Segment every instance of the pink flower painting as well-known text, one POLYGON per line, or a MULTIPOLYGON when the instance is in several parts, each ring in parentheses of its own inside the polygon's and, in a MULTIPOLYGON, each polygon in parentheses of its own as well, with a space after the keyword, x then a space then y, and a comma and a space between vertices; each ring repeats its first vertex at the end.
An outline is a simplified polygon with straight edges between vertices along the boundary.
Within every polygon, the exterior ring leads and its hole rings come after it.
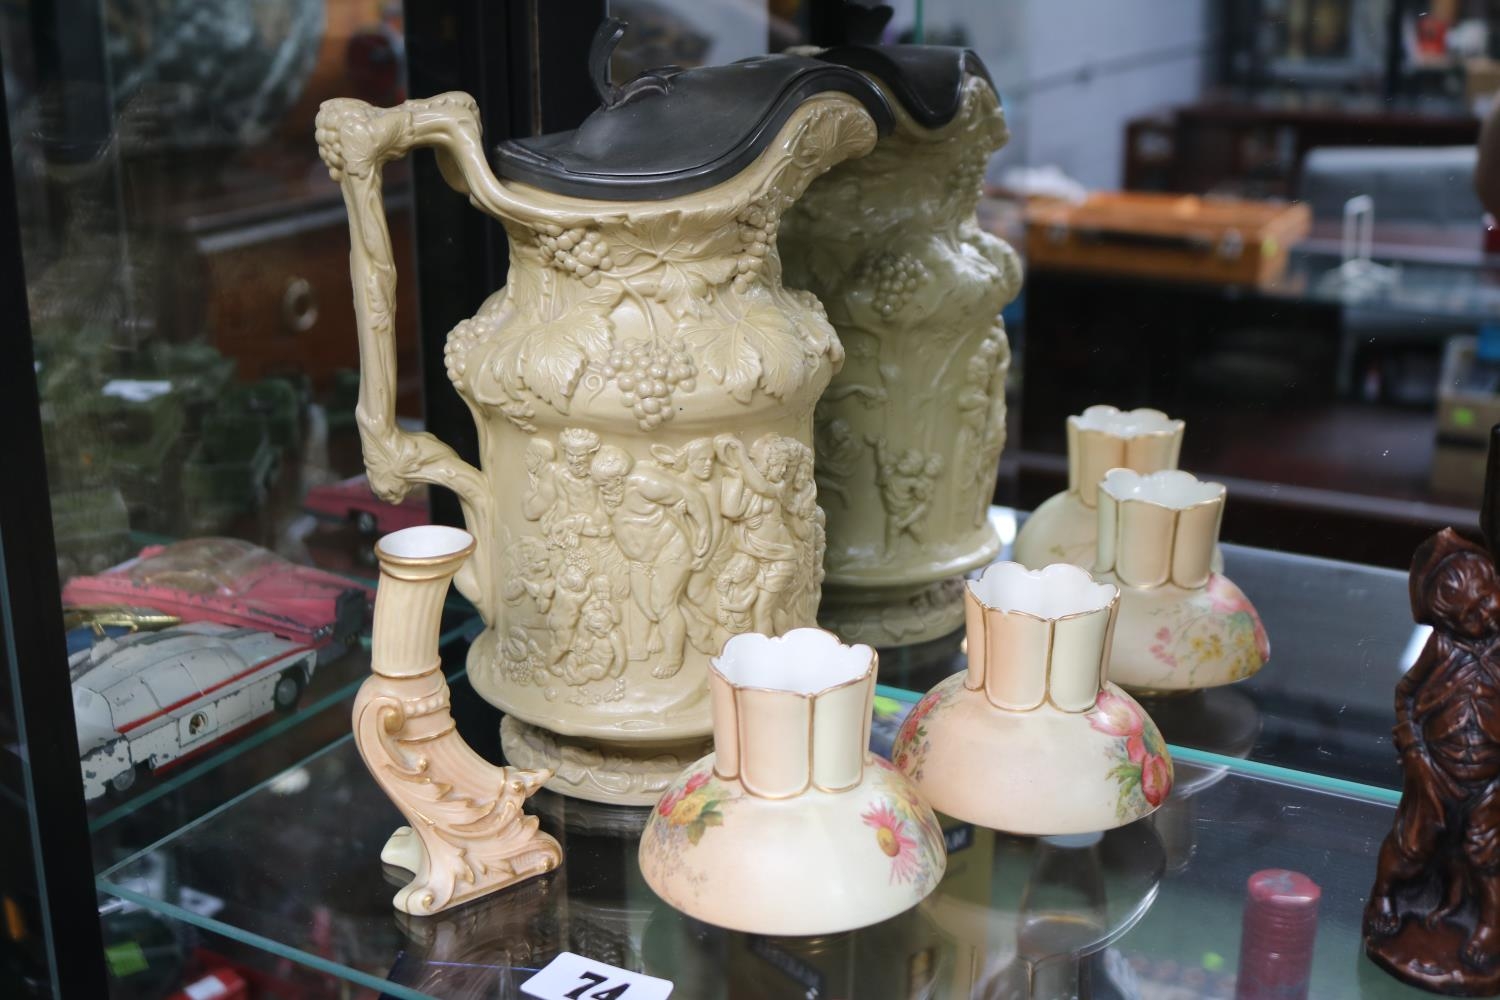
POLYGON ((921 868, 916 841, 908 832, 908 823, 899 815, 891 800, 875 802, 860 815, 864 824, 874 829, 877 847, 891 860, 891 882, 911 882, 918 874, 921 868))
POLYGON ((1118 785, 1117 815, 1123 818, 1143 811, 1135 797, 1140 796, 1152 809, 1160 805, 1170 792, 1172 781, 1171 765, 1164 743, 1156 727, 1132 699, 1107 688, 1100 692, 1094 709, 1086 715, 1093 730, 1117 738, 1109 753, 1115 762, 1110 772, 1118 785))
POLYGON ((931 746, 927 730, 928 719, 934 712, 947 705, 962 689, 963 674, 957 674, 935 687, 915 705, 910 710, 900 726, 893 744, 892 758, 897 770, 919 780, 922 776, 925 757, 931 746))

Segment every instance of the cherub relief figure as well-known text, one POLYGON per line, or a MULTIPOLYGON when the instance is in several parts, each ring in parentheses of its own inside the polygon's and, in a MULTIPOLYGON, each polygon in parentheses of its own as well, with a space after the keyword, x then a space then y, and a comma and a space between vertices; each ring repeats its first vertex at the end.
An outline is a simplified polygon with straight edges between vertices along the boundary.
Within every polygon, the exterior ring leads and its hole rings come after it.
MULTIPOLYGON (((964 379, 957 396, 961 425, 959 446, 956 453, 968 460, 967 485, 976 487, 988 483, 995 472, 1005 435, 1004 383, 1001 356, 1003 341, 997 337, 989 337, 982 341, 975 353, 966 363, 964 379)), ((975 494, 977 506, 971 518, 976 526, 984 522, 991 499, 987 491, 981 490, 975 494)))
MULTIPOLYGON (((587 559, 577 552, 568 554, 556 579, 547 613, 546 622, 553 639, 552 662, 547 665, 553 673, 562 673, 557 667, 571 648, 584 604, 590 598, 591 590, 590 583, 591 567, 587 559)), ((606 583, 605 596, 609 592, 606 583)))
POLYGON ((630 660, 641 660, 660 650, 652 675, 659 678, 674 676, 683 664, 686 625, 682 603, 690 574, 706 565, 712 539, 709 510, 699 490, 681 483, 676 477, 645 464, 636 464, 628 453, 612 446, 603 446, 594 457, 590 470, 617 546, 628 562, 631 600, 626 609, 627 652, 630 660))
POLYGON ((846 485, 852 478, 854 467, 862 451, 862 446, 856 438, 848 421, 842 417, 816 423, 817 487, 826 497, 836 497, 847 509, 850 499, 846 485))
POLYGON ((718 455, 727 471, 721 481, 721 514, 734 525, 731 535, 735 550, 755 560, 757 594, 751 610, 752 630, 766 634, 780 634, 777 612, 785 617, 784 598, 796 579, 804 534, 812 527, 800 518, 788 517, 797 486, 794 477, 798 456, 796 440, 772 434, 760 436, 746 451, 740 439, 726 433, 715 438, 718 455))
POLYGON ((718 622, 726 631, 736 634, 748 632, 752 624, 752 608, 758 594, 756 579, 758 566, 755 560, 745 553, 736 553, 728 562, 716 580, 715 587, 718 592, 718 622))
POLYGON ((1366 953, 1400 979, 1441 992, 1484 996, 1500 990, 1500 581, 1490 554, 1447 528, 1417 548, 1409 579, 1414 620, 1434 629, 1418 659, 1397 685, 1394 739, 1404 770, 1403 793, 1393 828, 1381 847, 1376 878, 1365 913, 1366 953))
POLYGON ((608 580, 600 577, 596 588, 581 609, 579 626, 563 659, 563 676, 568 683, 576 685, 619 675, 623 671, 627 661, 627 653, 619 632, 620 616, 616 606, 607 598, 608 580))
POLYGON ((826 517, 818 502, 818 487, 815 474, 813 449, 799 442, 789 441, 794 457, 791 475, 791 493, 785 508, 802 543, 796 584, 783 607, 817 607, 825 574, 823 559, 826 547, 826 517))
POLYGON ((551 606, 556 586, 550 575, 550 561, 547 547, 541 540, 534 538, 522 538, 506 552, 508 564, 502 587, 502 598, 510 603, 517 603, 525 596, 530 596, 539 612, 546 613, 551 606))
POLYGON ((916 449, 906 449, 898 455, 892 454, 884 436, 872 436, 866 440, 875 450, 876 480, 887 515, 885 546, 887 555, 893 553, 899 537, 904 534, 917 543, 921 543, 920 525, 930 509, 933 479, 942 471, 942 456, 937 454, 928 455, 916 449))

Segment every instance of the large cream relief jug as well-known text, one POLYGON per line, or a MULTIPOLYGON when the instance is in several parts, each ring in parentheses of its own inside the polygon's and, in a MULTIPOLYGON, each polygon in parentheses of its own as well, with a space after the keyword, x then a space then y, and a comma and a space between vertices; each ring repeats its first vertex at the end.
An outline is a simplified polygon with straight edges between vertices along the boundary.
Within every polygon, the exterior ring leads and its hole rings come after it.
POLYGON ((995 560, 1001 544, 987 517, 1006 431, 1004 391, 1010 351, 999 311, 1020 291, 1021 265, 1012 247, 981 229, 974 218, 986 162, 1008 137, 1000 100, 979 59, 967 50, 947 47, 850 45, 822 51, 817 58, 859 69, 887 94, 897 125, 868 157, 846 163, 819 180, 788 216, 783 242, 789 282, 811 289, 824 302, 849 357, 816 408, 817 481, 829 519, 822 623, 847 640, 888 647, 914 644, 953 632, 964 624, 961 575, 995 560))
POLYGON ((598 801, 649 804, 705 746, 711 729, 706 666, 731 635, 751 631, 775 634, 816 621, 825 530, 816 495, 811 446, 813 405, 843 358, 839 342, 813 295, 783 288, 775 236, 782 213, 812 180, 835 163, 870 151, 890 115, 878 92, 855 71, 796 56, 762 57, 726 66, 648 73, 620 87, 607 81, 608 53, 624 26, 604 25, 590 58, 604 103, 579 129, 498 146, 499 179, 487 163, 473 99, 455 92, 382 110, 354 100, 329 101, 318 116, 318 145, 348 205, 362 365, 358 420, 371 486, 390 499, 421 482, 455 490, 478 547, 455 583, 479 608, 487 626, 468 653, 469 676, 477 692, 504 711, 502 742, 512 764, 556 770, 549 788, 598 801), (380 166, 424 144, 434 147, 447 182, 504 225, 510 242, 509 282, 448 334, 446 369, 478 425, 481 463, 473 468, 432 435, 403 431, 394 420, 395 357, 391 323, 396 278, 380 194, 380 166))

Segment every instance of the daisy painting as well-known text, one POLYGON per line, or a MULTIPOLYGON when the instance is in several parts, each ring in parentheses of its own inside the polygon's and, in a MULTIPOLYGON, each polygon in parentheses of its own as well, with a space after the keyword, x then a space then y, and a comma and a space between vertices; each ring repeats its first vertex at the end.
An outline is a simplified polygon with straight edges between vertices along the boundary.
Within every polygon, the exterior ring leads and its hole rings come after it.
POLYGON ((919 857, 917 842, 912 835, 907 821, 898 812, 890 800, 878 800, 861 814, 864 824, 874 829, 876 845, 891 861, 890 881, 904 883, 915 881, 920 874, 923 866, 919 857))

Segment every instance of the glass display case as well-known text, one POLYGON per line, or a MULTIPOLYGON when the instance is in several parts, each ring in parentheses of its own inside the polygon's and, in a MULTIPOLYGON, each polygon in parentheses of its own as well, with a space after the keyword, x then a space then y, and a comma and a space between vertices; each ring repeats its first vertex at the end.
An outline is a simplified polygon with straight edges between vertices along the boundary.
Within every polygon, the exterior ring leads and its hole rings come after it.
MULTIPOLYGON (((521 996, 520 984, 562 951, 671 980, 683 996, 796 996, 1233 996, 1246 879, 1266 867, 1307 872, 1323 889, 1310 996, 1377 997, 1416 995, 1361 959, 1359 925, 1377 848, 1391 821, 1400 779, 1390 735, 1390 688, 1425 636, 1405 615, 1405 579, 1395 572, 1229 546, 1225 565, 1257 599, 1278 649, 1271 666, 1247 684, 1146 704, 1168 740, 1177 771, 1174 793, 1156 816, 1081 842, 1015 837, 947 820, 949 870, 937 892, 917 909, 870 928, 822 939, 774 938, 728 932, 685 918, 660 901, 642 881, 635 850, 640 811, 587 803, 542 792, 532 803, 566 852, 562 871, 447 915, 409 919, 388 906, 405 876, 373 864, 394 813, 363 772, 349 737, 339 738, 211 812, 98 874, 100 890, 165 919, 299 963, 327 980, 399 997, 521 996)), ((951 642, 882 659, 876 745, 927 686, 964 665, 951 642)), ((470 740, 494 739, 488 708, 471 695, 470 740)), ((993 518, 1014 525, 1014 513, 996 507, 993 518)))
MULTIPOLYGON (((1320 998, 1417 996, 1363 957, 1364 906, 1403 789, 1391 697, 1431 632, 1414 622, 1406 567, 1414 545, 1444 523, 1474 534, 1496 363, 1497 267, 1476 205, 1454 195, 1440 220, 1396 211, 1470 170, 1390 182, 1296 144, 1321 125, 1266 109, 1301 87, 1349 118, 1391 73, 1413 121, 1383 113, 1394 145, 1473 144, 1479 118, 1451 90, 1483 74, 1476 28, 1460 28, 1440 60, 1429 24, 1398 3, 1195 4, 1183 12, 906 0, 884 16, 865 4, 662 0, 405 4, 352 0, 110 3, 85 11, 51 3, 0 5, 6 149, 0 172, 0 312, 12 334, 1 402, 12 464, 0 498, 0 760, 7 830, 0 996, 74 998, 513 997, 564 952, 671 982, 674 998, 1242 997, 1257 968, 1246 883, 1268 868, 1301 874, 1321 893, 1300 995, 1320 998), (864 488, 887 547, 932 548, 930 491, 956 464, 903 443, 899 419, 861 437, 829 417, 833 401, 862 416, 906 400, 900 377, 938 359, 914 406, 951 402, 965 484, 999 482, 962 516, 995 544, 977 565, 1009 559, 1030 512, 1069 477, 1067 417, 1094 403, 1159 407, 1188 421, 1182 464, 1229 486, 1219 567, 1257 608, 1272 650, 1265 668, 1231 686, 1139 696, 1176 768, 1171 793, 1152 816, 1105 832, 1024 838, 940 815, 948 870, 933 895, 899 916, 857 930, 805 938, 736 933, 685 916, 651 891, 636 855, 652 806, 593 802, 553 783, 526 801, 564 857, 557 870, 429 917, 392 907, 407 874, 381 854, 401 815, 368 772, 350 722, 371 665, 377 539, 413 525, 467 523, 456 493, 424 486, 391 503, 361 393, 358 232, 351 279, 350 205, 313 132, 321 103, 351 97, 382 108, 457 90, 473 94, 483 160, 510 186, 500 144, 575 128, 592 112, 690 90, 681 73, 777 53, 796 60, 858 40, 968 47, 959 82, 985 80, 1000 97, 1002 150, 953 160, 954 189, 981 187, 976 223, 954 223, 952 275, 880 241, 836 280, 829 259, 788 251, 788 233, 869 208, 831 198, 781 231, 782 255, 830 301, 868 278, 873 313, 932 308, 986 266, 1022 291, 965 365, 916 349, 898 363, 846 326, 854 308, 789 290, 847 375, 804 420, 808 442, 723 444, 735 420, 605 474, 613 444, 525 449, 485 474, 599 498, 598 509, 524 514, 550 532, 542 557, 506 535, 504 597, 571 635, 594 628, 603 661, 545 655, 523 628, 495 631, 488 607, 453 590, 437 610, 439 662, 456 731, 484 760, 526 766, 503 734, 491 677, 470 681, 475 639, 536 674, 611 669, 658 655, 677 611, 690 660, 709 632, 781 631, 789 615, 756 595, 827 589, 822 562, 792 565, 796 543, 834 537, 864 488), (1279 266, 1251 283, 1203 277, 1232 253, 1198 233, 1119 232, 1042 220, 1042 208, 1123 187, 1300 199, 1312 220, 1289 246, 1253 247, 1279 266), (732 499, 741 507, 674 583, 657 570, 664 549, 732 499), (632 528, 666 528, 613 568, 599 556, 632 528), (654 596, 608 617, 612 570, 654 596), (1248 65, 1220 45, 1259 18, 1267 22, 1248 65), (1374 242, 1347 235, 1370 191, 1380 198, 1374 242), (1154 253, 1185 255, 1188 275, 1138 271, 1154 253), (1057 252, 1120 252, 1120 266, 1081 266, 1057 252), (612 52, 595 32, 608 15, 629 23, 612 52), (1221 83, 1249 89, 1231 113, 1221 83), (1207 133, 1243 134, 1236 152, 1207 133)), ((389 408, 400 435, 430 432, 475 466, 488 442, 447 348, 517 267, 580 277, 611 268, 595 230, 526 233, 475 212, 440 158, 422 151, 387 163, 375 190, 392 267, 389 408)), ((557 376, 567 391, 619 392, 643 435, 663 424, 658 407, 749 370, 747 399, 778 364, 750 314, 668 356, 620 343, 599 375, 557 376), (669 392, 647 392, 655 364, 669 392)), ((883 637, 868 744, 886 757, 922 694, 968 666, 957 575, 922 582, 883 637)), ((717 308, 686 265, 614 310, 690 327, 717 308)), ((733 214, 725 285, 764 280, 783 203, 733 214)), ((669 214, 612 256, 701 250, 669 214)), ((570 679, 537 696, 582 705, 606 696, 570 679)), ((1445 25, 1489 23, 1482 5, 1450 4, 1445 25)), ((870 107, 901 103, 899 88, 871 86, 870 107)), ((915 176, 903 212, 931 194, 915 176)), ((827 150, 787 153, 798 170, 827 150)))

